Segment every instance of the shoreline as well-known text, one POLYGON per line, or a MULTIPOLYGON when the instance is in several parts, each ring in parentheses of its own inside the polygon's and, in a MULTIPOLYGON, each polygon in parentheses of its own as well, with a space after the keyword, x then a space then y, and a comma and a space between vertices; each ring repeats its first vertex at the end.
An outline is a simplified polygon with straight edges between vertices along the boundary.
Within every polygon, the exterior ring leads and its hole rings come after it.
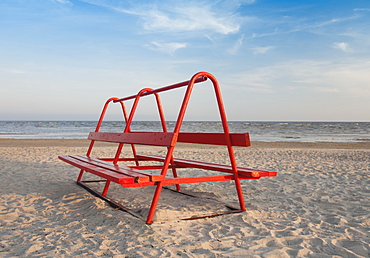
MULTIPOLYGON (((352 149, 365 150, 370 149, 370 142, 347 143, 343 142, 268 142, 252 141, 250 148, 264 148, 299 149, 352 149)), ((86 139, 9 139, 3 138, 5 139, 0 139, 0 148, 3 147, 84 147, 88 148, 90 141, 86 139)), ((181 143, 176 147, 181 148, 185 148, 190 146, 200 148, 205 148, 220 147, 218 146, 208 146, 192 144, 185 144, 181 143)), ((113 146, 112 144, 99 142, 99 146, 113 146)))

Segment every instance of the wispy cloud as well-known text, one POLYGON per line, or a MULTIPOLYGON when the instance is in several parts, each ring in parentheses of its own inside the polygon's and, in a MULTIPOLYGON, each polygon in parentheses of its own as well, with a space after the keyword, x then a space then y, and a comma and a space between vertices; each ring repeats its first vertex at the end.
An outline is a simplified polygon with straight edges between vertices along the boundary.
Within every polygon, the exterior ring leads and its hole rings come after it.
POLYGON ((355 8, 354 11, 370 11, 370 8, 355 8))
POLYGON ((305 91, 328 93, 336 93, 345 96, 355 96, 370 97, 370 89, 368 86, 370 83, 368 72, 370 68, 370 62, 365 60, 354 60, 351 62, 338 62, 301 60, 292 61, 279 63, 275 65, 257 68, 256 69, 233 76, 235 84, 244 85, 246 91, 256 91, 268 93, 305 91))
POLYGON ((71 5, 73 5, 71 1, 67 0, 52 0, 52 2, 64 4, 71 5))
POLYGON ((228 53, 233 55, 237 54, 239 50, 242 46, 243 45, 244 33, 234 44, 228 51, 228 53))
POLYGON ((216 13, 211 10, 210 6, 194 5, 189 5, 187 6, 170 8, 164 11, 154 10, 144 13, 141 17, 144 21, 144 29, 151 31, 164 31, 175 32, 198 31, 210 31, 222 34, 229 34, 238 32, 240 28, 240 21, 236 15, 216 15, 216 13))
POLYGON ((174 1, 149 1, 144 4, 139 2, 111 1, 89 0, 84 0, 85 2, 113 9, 120 12, 138 16, 142 21, 143 28, 147 31, 156 32, 189 32, 208 31, 224 35, 238 33, 245 18, 238 13, 238 9, 241 5, 254 3, 254 0, 237 0, 229 1, 225 0, 215 1, 185 1, 187 0, 172 2, 174 1))
POLYGON ((339 25, 342 23, 358 18, 358 16, 351 14, 352 15, 336 18, 331 18, 323 20, 302 18, 303 17, 290 17, 286 19, 282 19, 279 15, 279 20, 273 19, 270 20, 271 29, 269 32, 263 33, 252 33, 251 38, 259 38, 275 36, 283 35, 300 32, 309 32, 309 33, 322 35, 323 34, 327 34, 329 28, 331 29, 335 26, 339 25), (271 27, 274 26, 275 28, 271 27))
POLYGON ((270 46, 266 46, 268 47, 258 47, 252 48, 253 54, 256 55, 260 54, 264 54, 275 48, 276 47, 270 46))
POLYGON ((187 43, 183 43, 173 42, 167 43, 151 42, 151 44, 145 45, 149 48, 170 54, 171 55, 173 55, 175 51, 182 48, 186 48, 188 44, 187 43))
POLYGON ((4 72, 4 74, 26 74, 27 72, 28 71, 17 69, 0 69, 0 72, 4 72))

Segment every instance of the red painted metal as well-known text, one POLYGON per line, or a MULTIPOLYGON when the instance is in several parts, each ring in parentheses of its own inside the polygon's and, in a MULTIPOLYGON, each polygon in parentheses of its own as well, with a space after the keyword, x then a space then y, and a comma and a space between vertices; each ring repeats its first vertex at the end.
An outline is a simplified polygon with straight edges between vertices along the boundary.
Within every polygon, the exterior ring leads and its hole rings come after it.
MULTIPOLYGON (((177 142, 190 143, 202 144, 217 145, 227 145, 228 143, 225 138, 225 135, 222 133, 189 133, 179 132, 177 142)), ((250 142, 249 135, 248 133, 230 133, 229 136, 231 141, 231 145, 234 146, 246 147, 250 146, 250 142)))
POLYGON ((137 181, 145 181, 137 178, 144 177, 149 177, 149 181, 158 181, 163 179, 163 177, 162 176, 155 173, 148 172, 144 172, 133 168, 132 167, 113 165, 110 163, 103 161, 99 159, 89 157, 80 155, 72 155, 68 157, 71 157, 77 160, 85 162, 92 165, 110 170, 130 177, 134 177, 136 182, 137 181))
POLYGON ((95 132, 90 132, 88 138, 88 139, 96 141, 100 141, 120 143, 139 144, 145 145, 162 146, 171 146, 176 144, 177 137, 174 133, 166 132, 139 132, 117 133, 95 132))
MULTIPOLYGON (((240 208, 226 213, 246 211, 240 180, 258 179, 261 177, 276 176, 276 172, 265 171, 247 168, 237 167, 233 146, 239 146, 246 147, 250 146, 249 134, 230 133, 219 85, 215 77, 207 72, 198 72, 190 80, 156 89, 144 88, 135 95, 123 98, 111 98, 106 101, 97 124, 95 131, 90 133, 88 137, 91 141, 86 156, 75 155, 71 156, 59 156, 60 159, 81 169, 78 177, 77 183, 105 200, 112 200, 106 196, 111 182, 119 183, 125 188, 133 187, 156 186, 155 191, 146 221, 147 225, 152 223, 155 212, 163 186, 168 185, 176 185, 176 189, 180 192, 180 184, 223 181, 234 181, 240 208), (180 132, 190 98, 195 84, 206 81, 208 78, 212 83, 222 124, 223 133, 194 133, 180 132), (203 144, 222 145, 227 147, 230 165, 226 165, 174 158, 173 155, 177 142, 203 144), (141 98, 150 95, 154 95, 163 132, 131 132, 131 125, 141 98), (172 132, 168 132, 163 109, 159 93, 187 86, 179 111, 175 126, 172 132), (113 103, 120 103, 126 125, 122 133, 111 133, 99 132, 109 105, 113 103), (91 155, 95 141, 102 141, 118 143, 115 157, 110 158, 93 159, 91 155), (85 181, 81 181, 85 171, 106 179, 106 183, 102 193, 98 193, 87 186, 85 181), (149 155, 138 155, 135 144, 162 146, 167 148, 167 153, 165 157, 149 155), (217 171, 219 175, 210 176, 178 177, 177 169, 193 168, 217 171), (132 157, 121 157, 122 150, 125 144, 131 145, 132 157), (128 115, 124 103, 128 100, 134 100, 128 115), (121 166, 117 162, 134 161, 136 166, 121 166), (141 161, 150 161, 160 163, 159 165, 141 165, 141 161), (173 178, 167 177, 167 170, 172 170, 173 178)), ((124 206, 119 206, 122 210, 127 210, 124 206)), ((117 206, 117 202, 111 201, 113 205, 117 206)))
MULTIPOLYGON (((82 161, 80 161, 68 156, 60 156, 59 158, 64 161, 85 171, 89 172, 98 176, 114 182, 120 184, 124 184, 135 183, 135 177, 128 176, 126 175, 111 171, 112 170, 102 168, 82 161)), ((149 177, 148 180, 149 182, 149 177)))
POLYGON ((107 180, 105 186, 101 195, 104 196, 106 196, 108 192, 111 181, 107 180))
MULTIPOLYGON (((166 178, 160 181, 162 184, 162 186, 166 185, 183 184, 194 183, 215 182, 227 181, 231 181, 235 180, 233 174, 226 174, 222 175, 215 176, 199 177, 192 177, 170 178, 166 178)), ((156 186, 158 182, 155 182, 151 181, 149 182, 134 183, 130 184, 129 183, 125 184, 122 184, 122 187, 126 188, 143 187, 152 186, 156 186)), ((243 180, 254 180, 261 179, 258 177, 241 177, 238 179, 243 180)))
MULTIPOLYGON (((109 105, 111 101, 117 100, 117 98, 111 98, 107 100, 104 106, 99 119, 96 127, 95 132, 97 132, 99 131, 103 121, 105 115, 109 105)), ((87 156, 90 156, 91 153, 95 142, 96 141, 92 140, 89 147, 87 152, 87 156)))
MULTIPOLYGON (((198 168, 206 170, 212 170, 222 172, 233 173, 233 169, 230 165, 217 164, 205 162, 190 160, 175 158, 173 164, 178 167, 185 168, 198 168)), ((241 167, 237 167, 238 175, 245 177, 267 177, 276 176, 277 172, 266 171, 241 167)), ((144 160, 163 162, 165 159, 165 157, 152 155, 138 155, 137 157, 144 160)))
MULTIPOLYGON (((119 102, 126 101, 131 99, 135 99, 139 94, 142 96, 144 96, 152 94, 170 90, 186 86, 188 86, 190 81, 185 81, 180 83, 179 83, 168 86, 162 87, 158 89, 153 90, 144 92, 140 94, 141 93, 127 97, 115 100, 113 101, 115 102, 119 102)), ((196 83, 203 82, 207 80, 207 76, 197 76, 197 78, 194 83, 196 83)))

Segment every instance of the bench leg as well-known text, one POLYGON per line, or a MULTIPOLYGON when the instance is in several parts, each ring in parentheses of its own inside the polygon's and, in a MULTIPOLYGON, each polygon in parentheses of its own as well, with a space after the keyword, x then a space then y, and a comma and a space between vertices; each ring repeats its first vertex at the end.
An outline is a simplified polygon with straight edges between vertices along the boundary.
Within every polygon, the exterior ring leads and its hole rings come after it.
MULTIPOLYGON (((175 168, 172 168, 172 170, 174 178, 177 178, 178 177, 177 172, 175 168)), ((181 190, 181 188, 179 184, 176 184, 176 189, 179 193, 181 190)))
POLYGON ((235 182, 237 193, 239 200, 240 208, 242 211, 246 211, 246 210, 243 194, 241 185, 240 180, 241 179, 237 178, 236 177, 235 182))
POLYGON ((179 184, 176 184, 176 189, 179 193, 181 190, 181 188, 179 184))
POLYGON ((148 216, 146 222, 146 224, 152 224, 153 222, 153 218, 155 213, 156 207, 158 203, 159 199, 163 186, 162 182, 158 182, 153 198, 152 203, 149 210, 148 216))
POLYGON ((111 181, 107 180, 103 191, 102 194, 102 196, 107 196, 105 195, 109 192, 108 191, 110 184, 111 181))
POLYGON ((80 182, 82 179, 82 175, 83 177, 84 170, 81 169, 78 177, 77 182, 80 182))

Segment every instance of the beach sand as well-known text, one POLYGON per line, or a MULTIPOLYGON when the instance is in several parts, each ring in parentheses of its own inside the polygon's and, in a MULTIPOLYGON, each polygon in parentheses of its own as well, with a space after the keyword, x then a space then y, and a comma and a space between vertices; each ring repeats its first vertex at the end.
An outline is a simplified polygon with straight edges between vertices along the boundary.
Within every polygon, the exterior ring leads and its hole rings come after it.
MULTIPOLYGON (((154 223, 149 225, 127 213, 113 208, 74 183, 79 170, 59 160, 57 155, 84 154, 89 143, 84 140, 11 140, 1 139, 0 144, 0 257, 196 257, 370 257, 370 143, 356 144, 332 143, 255 143, 249 148, 236 148, 236 157, 239 166, 277 171, 279 176, 275 177, 241 181, 247 208, 246 212, 198 220, 180 221, 178 217, 223 210, 223 203, 237 205, 237 199, 232 181, 182 185, 183 191, 201 197, 195 198, 163 190, 154 223)), ((151 200, 152 188, 125 189, 113 184, 109 195, 139 212, 146 212, 151 200)), ((179 145, 176 151, 176 157, 194 159, 219 163, 227 163, 227 155, 224 148, 190 145, 179 145)), ((107 155, 115 149, 110 145, 102 144, 95 153, 98 158, 107 155)), ((140 146, 141 153, 151 153, 163 155, 164 149, 140 146)), ((210 172, 183 170, 180 175, 210 172)))

